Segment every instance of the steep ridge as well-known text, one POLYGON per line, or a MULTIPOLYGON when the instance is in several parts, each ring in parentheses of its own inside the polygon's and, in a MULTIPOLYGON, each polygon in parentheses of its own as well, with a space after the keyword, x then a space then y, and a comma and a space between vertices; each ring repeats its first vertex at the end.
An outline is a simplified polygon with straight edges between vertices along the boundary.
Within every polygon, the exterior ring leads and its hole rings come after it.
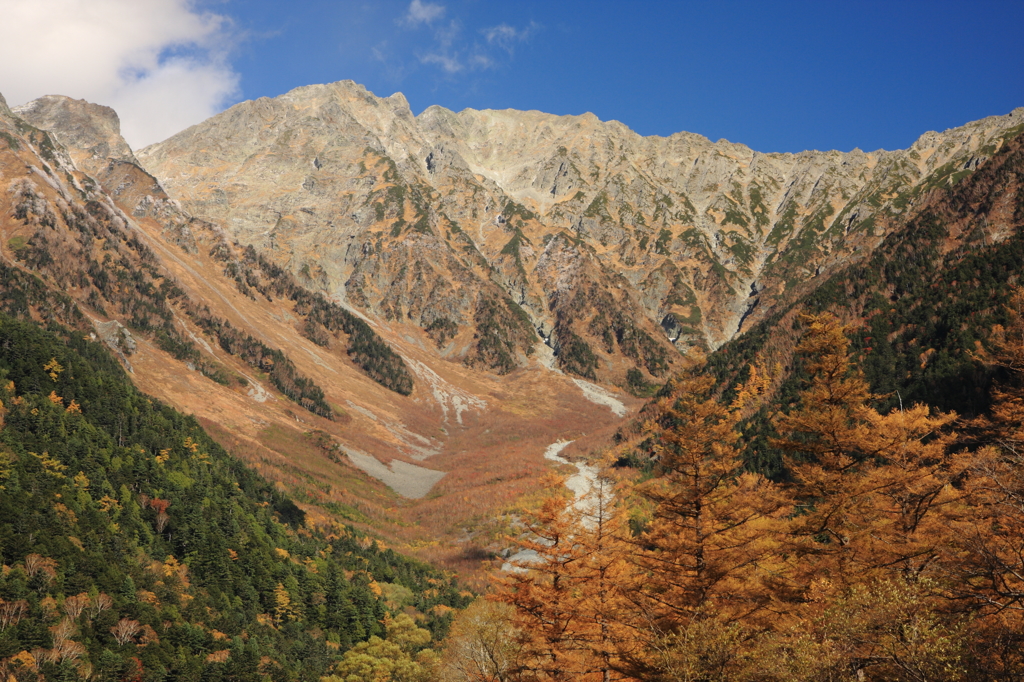
MULTIPOLYGON (((642 138, 615 122, 523 112, 449 112, 435 106, 414 118, 400 95, 379 99, 353 83, 303 87, 276 99, 244 103, 137 155, 119 145, 113 111, 63 98, 44 98, 1 117, 0 167, 7 193, 0 195, 5 308, 90 329, 116 350, 141 388, 198 416, 220 442, 294 493, 313 518, 331 514, 371 526, 429 558, 477 568, 504 521, 545 470, 542 454, 550 442, 572 439, 571 458, 592 451, 622 420, 619 402, 634 410, 640 403, 618 392, 612 400, 586 381, 648 395, 690 347, 714 348, 765 320, 772 322, 843 269, 866 263, 943 188, 957 187, 1000 153, 1024 120, 1024 110, 924 136, 905 152, 766 154, 684 133, 667 138, 642 138)), ((772 333, 770 324, 730 345, 772 333)))
POLYGON ((1013 286, 1020 285, 1024 245, 1024 124, 1007 130, 1005 141, 988 161, 950 185, 930 188, 870 256, 832 272, 816 289, 767 312, 762 321, 710 357, 709 368, 726 387, 745 379, 751 361, 772 371, 774 404, 764 406, 749 419, 747 457, 752 467, 771 475, 782 475, 780 453, 767 444, 774 427, 764 419, 770 411, 790 404, 806 377, 802 359, 793 352, 804 327, 799 322, 801 314, 830 312, 851 326, 851 343, 856 359, 875 392, 882 396, 878 408, 884 412, 923 403, 970 418, 988 411, 993 381, 1005 380, 1002 370, 985 361, 994 327, 1008 323, 1006 306, 1013 286))
POLYGON ((40 321, 54 320, 94 336, 111 347, 141 389, 197 417, 227 449, 288 489, 316 521, 331 517, 358 523, 433 558, 479 567, 475 553, 466 554, 467 529, 513 505, 544 472, 543 449, 552 440, 611 429, 621 418, 606 407, 592 402, 570 378, 533 364, 502 379, 438 359, 431 335, 352 312, 280 268, 251 247, 243 247, 216 225, 190 216, 119 145, 111 110, 64 98, 48 98, 0 115, 0 306, 11 313, 40 321), (462 542, 422 543, 423 538, 461 535, 462 542), (34 124, 60 126, 49 133, 34 124), (519 428, 525 421, 534 427, 528 434, 519 428))
POLYGON ((644 138, 617 122, 602 122, 590 114, 560 117, 536 112, 467 110, 456 113, 434 106, 414 118, 400 93, 383 99, 348 81, 300 88, 276 98, 246 102, 139 153, 140 160, 189 211, 220 224, 239 242, 256 246, 302 281, 373 315, 429 330, 444 356, 503 372, 527 362, 534 341, 529 325, 553 348, 560 368, 583 377, 634 387, 667 375, 680 352, 694 346, 716 349, 773 304, 814 286, 815 278, 871 251, 926 189, 973 171, 999 148, 1004 132, 1024 121, 1024 110, 925 135, 906 151, 763 154, 724 140, 713 142, 694 134, 644 138))

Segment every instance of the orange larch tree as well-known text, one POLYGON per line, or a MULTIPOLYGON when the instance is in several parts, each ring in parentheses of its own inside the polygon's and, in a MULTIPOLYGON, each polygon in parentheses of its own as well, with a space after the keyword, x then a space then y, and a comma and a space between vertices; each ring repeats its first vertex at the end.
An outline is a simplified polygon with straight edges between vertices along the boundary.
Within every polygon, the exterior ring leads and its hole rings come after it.
POLYGON ((973 421, 971 426, 978 430, 978 439, 985 444, 976 454, 964 487, 971 497, 972 514, 951 528, 951 548, 946 562, 952 577, 952 593, 959 603, 965 603, 973 613, 979 665, 990 675, 1016 679, 1024 677, 1024 576, 1024 289, 1018 287, 1012 293, 1007 307, 1008 325, 993 328, 992 354, 987 360, 1007 373, 1007 380, 992 391, 993 403, 989 414, 973 421))
POLYGON ((620 671, 623 653, 631 650, 637 638, 625 617, 627 600, 624 591, 635 583, 630 576, 633 569, 627 560, 630 546, 623 536, 628 532, 622 510, 612 502, 610 486, 604 479, 599 479, 589 498, 574 505, 559 497, 550 497, 527 524, 528 536, 517 543, 532 557, 517 562, 517 569, 502 580, 495 598, 515 607, 514 624, 524 636, 520 675, 525 679, 544 681, 571 680, 601 682, 631 679, 620 671))
POLYGON ((651 440, 658 476, 637 486, 634 492, 647 500, 652 512, 644 530, 634 539, 639 581, 633 592, 636 617, 647 629, 648 652, 632 661, 634 673, 646 679, 672 678, 722 673, 732 665, 729 659, 743 653, 739 640, 766 628, 776 618, 775 587, 782 564, 777 550, 791 504, 780 488, 760 475, 746 471, 737 446, 737 424, 743 405, 757 381, 756 372, 731 407, 722 404, 714 393, 712 379, 697 375, 697 368, 675 379, 670 391, 657 402, 642 438, 651 440), (728 638, 736 644, 724 648, 719 644, 728 638))
POLYGON ((872 394, 860 371, 851 367, 845 328, 831 315, 807 317, 808 329, 799 349, 810 357, 811 384, 801 395, 799 409, 776 418, 776 428, 783 436, 774 443, 788 453, 787 464, 795 480, 793 487, 802 511, 793 523, 796 551, 803 561, 797 572, 806 586, 813 576, 828 575, 837 586, 868 581, 873 571, 883 574, 896 570, 914 576, 932 567, 949 525, 964 512, 962 493, 952 484, 966 472, 970 459, 966 454, 949 452, 956 435, 949 431, 956 414, 933 414, 927 406, 902 407, 882 416, 870 404, 879 397, 872 394))
MULTIPOLYGON (((805 317, 808 329, 798 349, 808 356, 811 380, 794 412, 776 417, 775 426, 782 436, 773 443, 788 453, 786 462, 794 480, 791 487, 799 507, 790 524, 790 574, 795 587, 794 611, 811 632, 817 628, 821 641, 834 640, 835 618, 827 615, 838 603, 864 604, 863 594, 914 594, 916 633, 926 621, 933 632, 958 633, 959 621, 955 613, 947 613, 948 573, 943 567, 951 527, 970 515, 967 496, 961 485, 973 459, 969 453, 952 450, 954 414, 934 414, 925 406, 902 407, 882 416, 870 405, 876 399, 859 370, 851 366, 846 329, 831 315, 805 317)), ((899 668, 903 661, 879 628, 852 629, 844 637, 844 658, 858 674, 899 668)), ((934 651, 951 656, 958 645, 953 638, 934 651)), ((863 613, 883 608, 875 603, 863 613)))

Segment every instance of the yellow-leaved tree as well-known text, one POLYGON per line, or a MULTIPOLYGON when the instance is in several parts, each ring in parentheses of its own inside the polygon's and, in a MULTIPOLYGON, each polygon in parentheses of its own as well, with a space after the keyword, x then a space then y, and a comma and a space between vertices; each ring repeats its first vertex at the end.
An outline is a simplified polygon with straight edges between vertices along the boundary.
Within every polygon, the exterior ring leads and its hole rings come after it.
POLYGON ((993 402, 989 414, 972 421, 977 440, 984 444, 976 454, 964 487, 970 496, 972 513, 950 527, 951 546, 945 565, 951 576, 951 592, 957 603, 968 605, 973 618, 974 654, 980 674, 996 679, 1024 679, 1024 508, 1024 289, 1017 287, 1012 291, 1007 308, 1007 325, 993 328, 991 355, 984 359, 1003 372, 1003 381, 992 390, 993 402))
POLYGON ((367 641, 358 644, 344 654, 341 660, 335 667, 331 675, 321 678, 321 682, 432 682, 437 679, 438 656, 433 650, 425 648, 431 640, 430 632, 417 626, 411 617, 406 614, 400 614, 393 618, 389 617, 385 619, 386 640, 374 635, 367 641))
POLYGON ((782 564, 777 550, 791 504, 781 488, 760 475, 746 471, 737 446, 737 424, 745 404, 761 390, 763 382, 755 369, 732 406, 719 401, 712 378, 701 375, 699 365, 677 378, 652 408, 643 436, 655 459, 657 477, 637 486, 634 492, 647 500, 651 508, 649 521, 633 542, 636 585, 628 592, 633 596, 634 622, 643 632, 645 647, 629 661, 631 672, 640 679, 728 679, 748 665, 741 642, 776 618, 775 587, 782 564))

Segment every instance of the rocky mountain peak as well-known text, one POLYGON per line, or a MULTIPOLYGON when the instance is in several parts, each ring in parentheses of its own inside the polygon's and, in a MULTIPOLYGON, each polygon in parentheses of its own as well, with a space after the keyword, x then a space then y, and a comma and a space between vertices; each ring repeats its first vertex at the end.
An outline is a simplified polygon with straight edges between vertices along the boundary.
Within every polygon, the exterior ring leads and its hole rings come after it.
POLYGON ((505 369, 529 356, 531 336, 506 327, 504 341, 487 340, 486 329, 495 330, 493 296, 503 297, 556 352, 561 367, 585 376, 620 382, 631 369, 655 377, 691 346, 715 348, 829 269, 870 252, 897 217, 932 187, 955 181, 960 170, 972 171, 1019 122, 1017 114, 986 119, 953 130, 926 135, 907 151, 759 153, 742 144, 688 133, 645 138, 617 121, 602 121, 592 114, 561 116, 532 111, 428 108, 414 118, 403 95, 381 98, 350 81, 299 88, 277 98, 243 103, 139 154, 140 160, 191 213, 222 225, 239 241, 266 250, 278 263, 334 297, 386 319, 434 330, 442 353, 474 363, 481 347, 505 344, 503 352, 482 354, 505 369))
POLYGON ((48 95, 14 108, 13 113, 35 127, 52 132, 67 149, 78 166, 93 173, 99 165, 105 165, 108 159, 138 163, 131 149, 120 133, 120 121, 115 111, 109 107, 63 96, 48 95))
MULTIPOLYGON (((793 305, 813 293, 847 303, 833 275, 871 265, 945 194, 989 188, 994 199, 977 226, 952 226, 975 243, 994 244, 1014 233, 1012 196, 987 169, 1019 158, 1021 111, 928 135, 906 151, 762 153, 736 143, 688 133, 649 138, 590 114, 562 117, 538 112, 428 109, 415 118, 400 94, 382 99, 351 81, 296 89, 284 96, 245 102, 136 155, 148 172, 120 151, 116 117, 105 108, 65 98, 44 98, 0 119, 0 216, 6 216, 4 241, 5 287, 36 287, 28 272, 44 277, 54 296, 36 300, 39 319, 62 319, 69 296, 83 307, 82 327, 94 330, 152 391, 253 442, 273 431, 283 457, 252 449, 253 462, 279 461, 280 480, 297 481, 293 453, 311 449, 317 472, 347 458, 403 495, 419 498, 438 483, 437 508, 471 508, 449 503, 470 488, 493 502, 498 480, 525 491, 535 479, 475 469, 490 456, 507 463, 570 432, 593 434, 637 404, 623 394, 650 395, 693 349, 715 349, 764 318, 784 320, 773 329, 792 329, 793 305)), ((887 270, 902 269, 913 257, 900 256, 887 270)))

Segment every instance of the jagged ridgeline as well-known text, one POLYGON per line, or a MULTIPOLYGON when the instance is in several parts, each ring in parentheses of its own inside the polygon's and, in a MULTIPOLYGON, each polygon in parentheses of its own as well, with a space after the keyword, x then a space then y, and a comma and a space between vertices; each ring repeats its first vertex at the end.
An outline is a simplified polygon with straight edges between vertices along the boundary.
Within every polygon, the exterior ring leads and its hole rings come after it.
POLYGON ((1024 109, 939 133, 926 133, 905 151, 765 153, 683 132, 667 137, 642 137, 617 122, 601 122, 594 116, 553 116, 539 112, 427 109, 414 117, 401 93, 381 99, 352 82, 301 87, 276 98, 242 102, 190 129, 138 152, 139 161, 186 210, 223 227, 240 244, 251 244, 306 285, 388 322, 418 327, 431 337, 442 357, 503 374, 530 363, 536 329, 563 372, 644 393, 678 369, 680 357, 694 348, 713 351, 762 318, 766 309, 804 293, 829 274, 871 251, 933 186, 971 174, 995 152, 1008 131, 1024 122, 1024 109))
MULTIPOLYGON (((249 296, 271 296, 302 312, 301 332, 320 346, 340 349, 364 374, 404 394, 413 381, 403 362, 347 309, 326 309, 343 300, 369 318, 418 328, 435 343, 439 356, 503 375, 529 363, 538 333, 563 371, 644 394, 667 377, 689 348, 718 349, 774 306, 806 292, 834 271, 872 251, 933 187, 974 173, 1024 119, 1024 109, 923 136, 907 150, 761 154, 741 145, 682 133, 666 138, 643 138, 616 122, 601 122, 591 115, 563 118, 532 112, 428 109, 414 117, 401 94, 381 99, 352 82, 298 88, 277 98, 244 102, 135 155, 117 132, 116 115, 109 109, 60 97, 45 97, 13 110, 21 118, 9 138, 45 158, 58 185, 70 168, 87 195, 96 181, 114 202, 164 239, 195 255, 225 241, 223 268, 249 296), (247 244, 256 247, 255 258, 240 252, 247 244)), ((325 411, 313 389, 291 379, 277 382, 318 413, 325 411)), ((231 315, 211 302, 214 313, 231 315)))
POLYGON ((800 332, 799 314, 829 311, 858 326, 850 343, 873 391, 885 397, 878 406, 882 412, 920 402, 970 417, 985 413, 989 409, 992 381, 1000 379, 998 367, 982 362, 993 327, 1006 323, 1006 305, 1011 287, 1020 284, 1024 250, 1024 137, 1017 128, 992 158, 971 174, 962 174, 935 191, 866 259, 837 272, 813 292, 782 308, 710 357, 709 368, 725 386, 745 381, 750 363, 759 360, 782 372, 774 401, 747 422, 747 455, 751 468, 773 476, 782 475, 780 454, 767 445, 773 431, 765 414, 793 403, 806 377, 802 358, 792 356, 800 332))
POLYGON ((104 345, 84 339, 81 333, 53 326, 48 331, 0 313, 0 679, 43 679, 316 680, 350 646, 384 630, 382 620, 391 608, 414 608, 437 639, 446 631, 450 609, 465 606, 467 599, 450 579, 417 562, 403 558, 351 530, 338 527, 329 538, 304 526, 304 514, 297 506, 216 444, 194 420, 136 391, 104 345), (384 597, 402 593, 401 605, 384 597))

